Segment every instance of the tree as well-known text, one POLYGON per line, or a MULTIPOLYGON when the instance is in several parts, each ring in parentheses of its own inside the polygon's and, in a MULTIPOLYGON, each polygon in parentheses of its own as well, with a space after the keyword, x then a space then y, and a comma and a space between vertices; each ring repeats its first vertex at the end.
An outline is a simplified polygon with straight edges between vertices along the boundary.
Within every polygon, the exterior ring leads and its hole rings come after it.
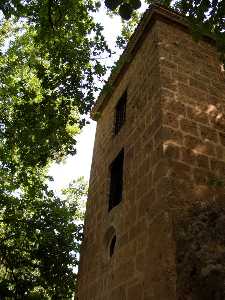
POLYGON ((0 228, 0 296, 12 299, 70 299, 75 289, 75 283, 76 275, 73 269, 77 267, 78 260, 77 256, 82 236, 82 223, 77 221, 82 219, 82 213, 79 208, 83 197, 86 196, 87 186, 83 179, 80 178, 63 191, 64 198, 55 197, 52 191, 48 191, 47 186, 38 187, 34 194, 33 200, 25 193, 19 196, 6 195, 1 199, 0 228))
MULTIPOLYGON (((182 14, 186 16, 190 23, 194 37, 198 39, 201 35, 206 34, 211 36, 215 39, 217 48, 221 54, 221 58, 224 64, 225 62, 225 22, 224 18, 225 6, 225 0, 217 0, 213 1, 205 0, 191 0, 193 1, 179 0, 174 1, 170 0, 161 0, 157 1, 153 0, 146 0, 142 2, 145 2, 149 4, 160 4, 166 7, 169 7, 182 14)), ((119 13, 124 20, 130 20, 134 15, 136 19, 135 11, 141 6, 141 1, 139 0, 105 0, 105 5, 112 11, 119 13)))
POLYGON ((75 152, 75 133, 85 124, 85 120, 79 117, 89 111, 93 103, 96 90, 94 83, 94 76, 101 77, 106 69, 100 64, 98 57, 101 52, 108 49, 101 33, 101 27, 93 22, 93 18, 88 14, 95 10, 90 1, 85 4, 83 1, 62 1, 63 4, 56 5, 55 1, 39 1, 2 1, 7 3, 1 7, 7 18, 10 12, 16 14, 8 20, 2 19, 1 32, 1 41, 2 49, 0 57, 1 87, 0 95, 1 99, 0 114, 1 121, 5 128, 3 139, 7 140, 3 147, 7 149, 7 156, 15 157, 26 166, 45 166, 49 159, 59 159, 64 156, 75 152), (49 8, 45 9, 44 5, 48 4, 53 3, 49 8), (24 147, 19 147, 22 140, 24 147), (7 49, 3 46, 8 43, 7 49), (27 4, 22 6, 21 2, 27 4), (10 6, 11 2, 14 6, 10 6))
POLYGON ((83 223, 85 209, 86 203, 86 199, 88 191, 88 186, 84 178, 85 177, 79 177, 78 179, 74 180, 69 184, 67 188, 62 189, 62 194, 65 200, 72 206, 74 202, 75 204, 77 209, 76 214, 76 220, 79 224, 79 222, 83 223))
POLYGON ((70 299, 74 289, 75 279, 74 268, 77 264, 77 253, 81 236, 81 224, 74 221, 81 217, 77 213, 77 203, 75 193, 78 189, 73 188, 74 198, 73 202, 57 197, 47 188, 48 174, 48 167, 51 162, 63 159, 66 155, 75 153, 76 135, 86 122, 84 115, 91 109, 96 91, 94 78, 101 78, 106 70, 98 56, 104 52, 111 54, 101 33, 101 26, 94 22, 92 15, 97 10, 97 3, 91 0, 67 1, 46 0, 32 1, 7 0, 0 3, 0 82, 0 273, 0 295, 6 299, 70 299))

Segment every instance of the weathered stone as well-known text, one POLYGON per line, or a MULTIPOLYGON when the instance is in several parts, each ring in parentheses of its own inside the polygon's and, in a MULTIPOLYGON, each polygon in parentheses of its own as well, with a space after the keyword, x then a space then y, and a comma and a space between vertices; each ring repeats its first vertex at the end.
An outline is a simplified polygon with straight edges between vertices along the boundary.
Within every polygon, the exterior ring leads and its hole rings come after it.
POLYGON ((220 63, 217 52, 210 41, 200 40, 197 44, 185 26, 175 14, 163 8, 154 8, 143 21, 126 50, 129 60, 125 60, 118 74, 110 81, 111 87, 107 95, 100 97, 93 111, 101 113, 97 126, 85 223, 85 239, 82 247, 78 286, 80 300, 179 300, 181 295, 176 283, 182 281, 181 275, 183 271, 177 268, 177 250, 183 247, 176 238, 177 223, 176 218, 195 203, 204 203, 222 193, 215 185, 225 178, 225 77, 221 75, 220 63), (122 202, 109 211, 110 177, 110 166, 123 147, 124 151, 122 202), (126 120, 118 134, 114 135, 115 106, 127 89, 126 120), (116 235, 116 242, 111 258, 109 250, 112 237, 104 238, 110 227, 116 235))

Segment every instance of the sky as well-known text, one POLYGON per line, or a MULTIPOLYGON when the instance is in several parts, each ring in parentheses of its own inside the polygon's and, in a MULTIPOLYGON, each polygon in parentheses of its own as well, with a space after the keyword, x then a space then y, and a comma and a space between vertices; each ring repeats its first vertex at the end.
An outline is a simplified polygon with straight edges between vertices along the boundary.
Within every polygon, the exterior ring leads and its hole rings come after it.
MULTIPOLYGON (((69 156, 63 163, 57 164, 56 163, 50 168, 49 175, 53 176, 54 182, 50 182, 50 188, 54 189, 56 193, 59 193, 62 188, 67 186, 72 180, 82 176, 88 181, 90 172, 94 142, 95 132, 96 126, 96 122, 90 120, 90 124, 85 126, 82 131, 78 136, 77 141, 77 154, 73 156, 69 156)), ((100 23, 104 26, 104 35, 111 49, 115 47, 116 38, 119 34, 122 26, 121 18, 118 16, 111 17, 107 16, 106 11, 103 4, 99 12, 95 17, 96 21, 100 23)), ((118 58, 120 54, 118 48, 116 53, 113 57, 108 63, 111 63, 118 58)))

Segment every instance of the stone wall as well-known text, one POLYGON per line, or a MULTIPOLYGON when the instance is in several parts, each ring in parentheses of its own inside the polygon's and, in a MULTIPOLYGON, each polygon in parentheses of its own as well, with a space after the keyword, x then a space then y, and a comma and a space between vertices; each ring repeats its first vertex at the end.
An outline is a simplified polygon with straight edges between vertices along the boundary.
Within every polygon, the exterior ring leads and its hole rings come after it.
POLYGON ((161 96, 162 101, 163 127, 161 138, 163 142, 164 155, 167 159, 170 165, 170 170, 178 188, 177 182, 181 181, 181 185, 180 196, 176 195, 177 199, 183 199, 183 204, 195 197, 201 197, 200 190, 211 181, 217 178, 222 179, 225 175, 225 74, 222 69, 218 56, 215 51, 214 47, 208 43, 201 41, 197 43, 191 38, 190 34, 181 31, 174 26, 161 23, 159 28, 160 54, 161 96), (191 190, 189 184, 193 185, 191 190), (186 196, 188 192, 191 196, 186 196))
POLYGON ((177 300, 176 291, 177 273, 176 268, 176 242, 173 225, 178 211, 192 202, 209 196, 208 182, 216 177, 223 177, 225 173, 225 126, 224 122, 225 106, 225 81, 215 49, 207 42, 203 41, 196 43, 185 29, 172 22, 158 19, 151 27, 140 45, 136 54, 116 86, 106 107, 101 113, 97 126, 85 223, 85 237, 82 247, 79 274, 79 300, 177 300), (123 198, 120 204, 108 212, 110 177, 109 165, 124 147, 124 179, 123 198), (128 94, 126 121, 117 136, 113 135, 115 105, 126 89, 128 94), (110 235, 115 229, 117 240, 113 256, 109 257, 109 245, 110 235))

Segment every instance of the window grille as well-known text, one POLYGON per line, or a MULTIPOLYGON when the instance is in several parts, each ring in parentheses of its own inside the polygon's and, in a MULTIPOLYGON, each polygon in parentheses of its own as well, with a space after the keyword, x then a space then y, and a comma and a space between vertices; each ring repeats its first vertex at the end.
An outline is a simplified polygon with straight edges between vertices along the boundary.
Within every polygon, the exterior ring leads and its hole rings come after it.
POLYGON ((125 121, 126 117, 126 108, 127 96, 127 92, 126 90, 120 99, 116 106, 115 113, 115 120, 114 133, 115 135, 119 132, 125 121))

